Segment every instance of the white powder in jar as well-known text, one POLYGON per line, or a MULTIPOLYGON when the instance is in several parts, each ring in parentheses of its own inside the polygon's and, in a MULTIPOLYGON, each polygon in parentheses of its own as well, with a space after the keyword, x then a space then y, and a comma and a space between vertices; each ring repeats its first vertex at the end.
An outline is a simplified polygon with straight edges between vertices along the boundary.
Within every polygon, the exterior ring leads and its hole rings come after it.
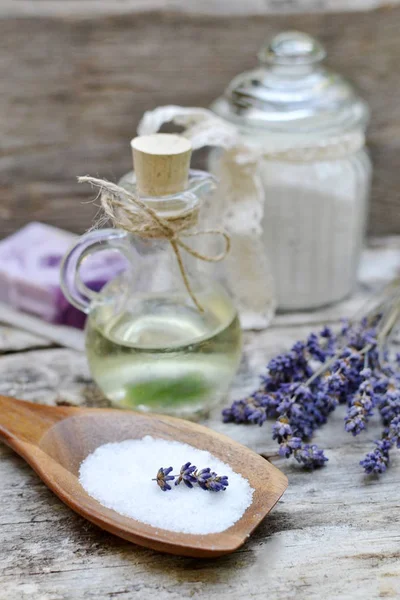
POLYGON ((344 299, 354 288, 365 228, 368 193, 369 173, 365 157, 299 164, 265 161, 259 166, 265 194, 264 215, 262 225, 265 248, 270 259, 276 286, 279 308, 283 310, 301 310, 317 308, 344 299))
POLYGON ((191 534, 208 534, 224 531, 240 519, 252 501, 253 490, 248 481, 228 465, 207 452, 177 441, 170 441, 147 436, 142 439, 105 444, 99 447, 81 463, 79 480, 86 492, 106 507, 114 510, 120 514, 162 529, 191 534), (229 485, 225 491, 216 492, 206 491, 197 486, 192 489, 187 488, 183 483, 177 486, 172 485, 172 491, 163 492, 151 478, 155 478, 159 468, 173 466, 173 474, 178 473, 182 465, 189 461, 199 468, 209 467, 219 475, 228 475, 229 485))

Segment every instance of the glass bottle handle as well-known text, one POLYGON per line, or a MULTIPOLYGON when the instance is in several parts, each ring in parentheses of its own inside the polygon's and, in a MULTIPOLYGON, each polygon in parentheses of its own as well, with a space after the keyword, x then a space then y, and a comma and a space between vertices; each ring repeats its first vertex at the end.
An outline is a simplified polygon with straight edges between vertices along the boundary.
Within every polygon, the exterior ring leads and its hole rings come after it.
POLYGON ((89 313, 91 301, 97 297, 98 293, 92 290, 82 281, 79 271, 84 260, 89 256, 95 253, 109 249, 117 250, 130 260, 126 243, 127 233, 123 231, 115 229, 102 229, 89 232, 80 237, 79 241, 69 250, 62 261, 60 277, 62 291, 70 303, 83 312, 89 313))

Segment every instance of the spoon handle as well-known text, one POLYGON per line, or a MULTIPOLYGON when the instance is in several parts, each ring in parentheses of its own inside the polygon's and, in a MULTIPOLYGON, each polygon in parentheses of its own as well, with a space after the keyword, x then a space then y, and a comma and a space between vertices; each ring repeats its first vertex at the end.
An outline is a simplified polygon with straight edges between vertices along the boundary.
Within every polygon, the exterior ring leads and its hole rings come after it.
POLYGON ((16 450, 20 442, 37 444, 48 429, 58 421, 69 415, 75 409, 66 407, 54 407, 32 403, 3 396, 0 396, 0 439, 16 450))

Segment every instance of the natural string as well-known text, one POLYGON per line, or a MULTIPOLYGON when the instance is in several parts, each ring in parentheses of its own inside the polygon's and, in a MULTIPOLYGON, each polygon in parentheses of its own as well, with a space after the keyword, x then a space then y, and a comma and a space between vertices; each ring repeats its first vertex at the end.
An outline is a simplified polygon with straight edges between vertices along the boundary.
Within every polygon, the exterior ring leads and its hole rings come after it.
POLYGON ((208 262, 218 262, 224 259, 230 250, 230 237, 225 231, 218 229, 211 229, 199 231, 185 232, 190 228, 196 225, 198 220, 198 208, 188 209, 168 218, 162 217, 135 194, 109 181, 88 176, 78 177, 78 183, 88 183, 99 190, 103 210, 114 226, 144 238, 165 239, 169 241, 175 254, 182 278, 189 295, 200 312, 204 312, 193 291, 182 260, 181 249, 197 259, 208 262), (207 234, 222 236, 225 241, 225 250, 216 256, 211 256, 198 252, 182 241, 182 237, 194 237, 207 234))

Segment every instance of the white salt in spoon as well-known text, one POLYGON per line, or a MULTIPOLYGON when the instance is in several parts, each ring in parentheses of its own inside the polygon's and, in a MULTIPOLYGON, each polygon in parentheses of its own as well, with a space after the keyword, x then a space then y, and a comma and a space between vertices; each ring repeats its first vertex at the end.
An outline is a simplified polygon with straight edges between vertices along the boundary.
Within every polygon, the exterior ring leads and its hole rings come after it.
POLYGON ((230 553, 240 547, 281 497, 287 486, 287 478, 279 470, 257 454, 226 436, 194 423, 166 416, 138 413, 113 409, 93 409, 39 405, 0 396, 0 438, 25 459, 49 488, 67 505, 93 523, 110 532, 134 543, 160 551, 180 555, 196 557, 215 557, 230 553), (105 507, 87 493, 78 481, 80 464, 101 445, 108 443, 142 438, 147 435, 157 439, 176 440, 202 450, 206 450, 222 461, 229 464, 234 471, 247 479, 254 491, 251 504, 236 523, 222 532, 205 534, 189 534, 154 527, 143 522, 124 516, 113 510, 105 507))

